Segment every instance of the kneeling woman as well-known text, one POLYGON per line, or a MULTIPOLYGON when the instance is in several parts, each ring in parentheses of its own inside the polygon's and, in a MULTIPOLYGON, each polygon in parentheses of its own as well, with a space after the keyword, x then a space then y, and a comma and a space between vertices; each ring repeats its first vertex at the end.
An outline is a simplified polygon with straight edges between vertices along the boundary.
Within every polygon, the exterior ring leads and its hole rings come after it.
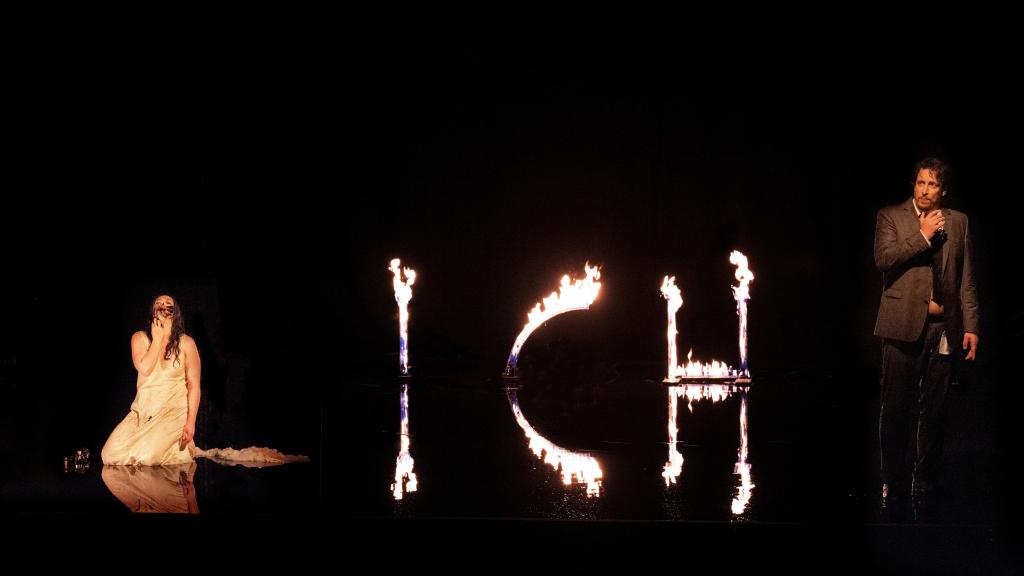
POLYGON ((104 465, 167 465, 191 462, 195 455, 194 432, 200 397, 201 363, 195 341, 185 333, 182 310, 171 296, 161 295, 154 300, 151 306, 151 319, 147 329, 133 334, 131 342, 133 363, 138 372, 136 396, 127 415, 113 431, 102 449, 101 457, 104 465))

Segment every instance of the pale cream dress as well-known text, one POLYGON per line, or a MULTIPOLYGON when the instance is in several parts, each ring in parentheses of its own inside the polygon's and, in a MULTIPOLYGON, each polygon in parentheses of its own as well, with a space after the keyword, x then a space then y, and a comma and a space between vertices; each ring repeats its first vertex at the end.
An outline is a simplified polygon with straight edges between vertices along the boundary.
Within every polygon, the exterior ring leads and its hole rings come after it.
POLYGON ((194 462, 194 458, 203 457, 225 464, 261 467, 271 465, 310 461, 305 455, 286 455, 272 448, 262 447, 200 449, 192 441, 182 446, 180 439, 187 418, 188 406, 184 351, 176 358, 160 359, 150 374, 145 376, 140 373, 137 380, 137 393, 129 412, 111 433, 101 452, 103 465, 150 466, 172 466, 194 462))
POLYGON ((187 416, 188 406, 185 367, 185 352, 180 352, 178 357, 169 359, 161 358, 149 375, 138 374, 136 398, 130 406, 130 411, 111 433, 102 450, 101 457, 104 465, 172 465, 192 462, 195 454, 194 441, 181 446, 180 440, 187 416))

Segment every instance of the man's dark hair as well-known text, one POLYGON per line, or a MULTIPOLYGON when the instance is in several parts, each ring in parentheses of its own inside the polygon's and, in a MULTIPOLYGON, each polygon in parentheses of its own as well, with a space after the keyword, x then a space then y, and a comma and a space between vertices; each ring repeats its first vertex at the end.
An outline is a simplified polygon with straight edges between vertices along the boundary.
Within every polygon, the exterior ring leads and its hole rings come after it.
POLYGON ((950 183, 951 171, 950 166, 944 161, 936 157, 926 157, 918 162, 915 167, 912 176, 912 184, 916 183, 918 173, 923 169, 933 171, 941 189, 946 192, 950 183))

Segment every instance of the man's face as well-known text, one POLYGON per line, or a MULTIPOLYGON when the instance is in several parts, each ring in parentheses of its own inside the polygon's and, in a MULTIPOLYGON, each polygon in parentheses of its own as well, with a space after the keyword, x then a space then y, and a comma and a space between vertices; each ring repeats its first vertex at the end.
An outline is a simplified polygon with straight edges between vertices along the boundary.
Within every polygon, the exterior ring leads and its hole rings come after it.
POLYGON ((935 171, 921 168, 917 175, 914 188, 914 197, 917 207, 922 211, 938 210, 943 193, 939 182, 936 177, 935 171))

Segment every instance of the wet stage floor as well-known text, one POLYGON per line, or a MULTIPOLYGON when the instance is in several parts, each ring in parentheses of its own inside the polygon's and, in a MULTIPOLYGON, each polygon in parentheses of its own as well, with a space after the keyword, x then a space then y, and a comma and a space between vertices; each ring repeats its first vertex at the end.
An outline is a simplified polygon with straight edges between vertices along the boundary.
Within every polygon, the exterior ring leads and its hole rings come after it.
POLYGON ((945 553, 943 562, 964 560, 987 553, 998 567, 1012 561, 1003 506, 1007 496, 998 444, 993 441, 994 397, 985 383, 953 388, 950 405, 950 436, 937 498, 924 511, 892 517, 879 510, 875 439, 877 405, 850 391, 849 383, 792 370, 762 371, 746 389, 708 386, 679 397, 679 389, 642 375, 657 371, 655 366, 606 367, 600 379, 574 382, 553 378, 508 382, 500 378, 442 377, 385 378, 354 375, 329 388, 322 406, 321 438, 311 463, 250 469, 199 460, 193 469, 113 475, 96 462, 83 473, 64 473, 56 461, 51 472, 9 482, 4 489, 4 504, 13 512, 81 515, 119 522, 134 511, 195 512, 242 529, 274 520, 275 526, 291 526, 322 517, 386 538, 395 528, 424 537, 483 538, 475 532, 548 534, 561 539, 602 541, 641 533, 649 543, 687 539, 708 544, 720 538, 786 544, 797 538, 867 550, 883 548, 896 558, 907 542, 945 553), (673 409, 676 439, 669 442, 673 409))
MULTIPOLYGON (((673 395, 679 388, 621 373, 600 384, 519 381, 510 392, 501 378, 488 381, 414 379, 405 387, 399 380, 355 383, 345 394, 354 411, 341 420, 345 434, 330 434, 340 458, 325 463, 330 485, 346 487, 331 494, 331 509, 362 515, 629 520, 679 520, 749 522, 858 523, 887 521, 879 516, 873 408, 850 412, 837 391, 822 388, 834 383, 800 378, 795 372, 758 377, 746 392, 711 385, 689 396, 676 399, 674 457, 669 434, 673 395), (602 477, 596 482, 574 475, 566 485, 561 472, 530 448, 533 434, 541 447, 550 444, 553 452, 596 461, 602 477), (402 441, 400 413, 403 393, 407 396, 408 449, 416 479, 414 491, 392 491, 402 441), (746 427, 746 458, 740 455, 746 427)), ((998 474, 994 448, 969 437, 951 438, 943 498, 920 522, 976 524, 995 523, 998 518, 998 474)), ((977 429, 969 411, 984 411, 985 396, 955 403, 951 417, 977 429)))

